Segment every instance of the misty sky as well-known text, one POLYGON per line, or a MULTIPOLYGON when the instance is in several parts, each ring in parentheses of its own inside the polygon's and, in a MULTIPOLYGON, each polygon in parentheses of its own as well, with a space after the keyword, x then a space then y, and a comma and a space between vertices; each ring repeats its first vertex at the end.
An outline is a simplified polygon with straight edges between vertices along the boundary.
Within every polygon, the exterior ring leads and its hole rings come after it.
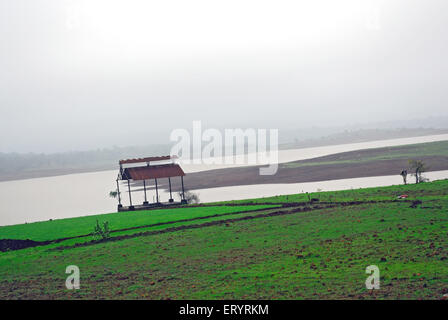
POLYGON ((170 131, 175 128, 191 128, 192 120, 202 120, 204 127, 225 127, 286 128, 338 125, 429 116, 448 116, 447 99, 448 64, 447 59, 448 1, 444 0, 349 0, 270 1, 256 0, 165 0, 161 1, 113 0, 0 0, 0 105, 2 118, 0 152, 49 152, 162 142, 168 141, 170 131))

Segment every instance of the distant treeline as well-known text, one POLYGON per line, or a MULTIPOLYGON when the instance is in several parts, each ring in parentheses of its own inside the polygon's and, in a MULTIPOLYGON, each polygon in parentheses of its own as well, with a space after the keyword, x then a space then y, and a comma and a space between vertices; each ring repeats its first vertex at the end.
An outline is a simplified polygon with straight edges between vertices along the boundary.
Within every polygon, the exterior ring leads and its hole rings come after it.
POLYGON ((280 148, 285 149, 315 147, 329 145, 336 145, 340 144, 364 142, 378 140, 382 140, 403 138, 442 134, 448 134, 448 129, 418 128, 402 128, 398 129, 374 129, 348 130, 324 136, 318 138, 300 139, 300 137, 296 137, 294 142, 282 144, 280 148))
POLYGON ((44 176, 49 176, 70 173, 112 169, 117 168, 119 159, 139 157, 155 154, 168 154, 170 150, 170 145, 153 145, 149 146, 119 147, 103 149, 46 154, 28 153, 24 154, 20 153, 0 153, 0 180, 11 180, 44 176))

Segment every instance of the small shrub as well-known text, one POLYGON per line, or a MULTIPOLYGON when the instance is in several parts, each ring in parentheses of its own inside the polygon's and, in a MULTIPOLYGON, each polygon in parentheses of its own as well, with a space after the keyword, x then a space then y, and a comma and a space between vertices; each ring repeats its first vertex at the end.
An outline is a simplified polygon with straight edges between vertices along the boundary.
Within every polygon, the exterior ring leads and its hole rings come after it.
POLYGON ((104 240, 110 238, 110 231, 108 221, 103 222, 103 225, 102 228, 98 221, 97 219, 96 221, 96 225, 94 228, 93 236, 95 240, 104 240))
POLYGON ((120 193, 116 190, 112 191, 109 192, 109 197, 113 198, 117 198, 120 193))
MULTIPOLYGON (((185 191, 184 196, 185 194, 185 200, 190 204, 199 204, 200 202, 199 195, 196 193, 189 191, 185 191)), ((179 195, 182 199, 182 192, 179 192, 179 195)))

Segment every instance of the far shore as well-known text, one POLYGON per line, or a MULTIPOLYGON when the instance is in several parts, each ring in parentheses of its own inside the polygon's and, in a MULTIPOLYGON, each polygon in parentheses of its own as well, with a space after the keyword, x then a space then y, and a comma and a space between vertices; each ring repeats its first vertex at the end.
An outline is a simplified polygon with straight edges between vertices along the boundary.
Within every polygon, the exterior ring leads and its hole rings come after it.
MULTIPOLYGON (((92 163, 91 165, 83 167, 69 167, 49 169, 31 169, 9 172, 4 167, 2 172, 0 169, 0 182, 29 179, 51 177, 73 174, 117 170, 117 164, 103 163, 98 164, 92 163)), ((247 166, 243 167, 237 167, 222 169, 214 169, 205 171, 188 173, 189 178, 195 180, 202 177, 209 179, 210 175, 214 175, 227 174, 232 175, 240 173, 241 171, 245 172, 244 177, 249 179, 246 184, 271 183, 279 183, 273 176, 265 176, 270 177, 269 182, 259 182, 260 180, 251 178, 249 173, 254 170, 258 171, 258 167, 254 166, 247 166)), ((431 137, 436 135, 422 135, 413 136, 393 137, 389 139, 376 140, 372 139, 346 141, 342 144, 340 140, 329 141, 325 144, 315 142, 311 144, 304 145, 299 148, 289 145, 280 145, 280 150, 297 150, 321 147, 333 147, 365 142, 380 142, 402 139, 431 137)), ((353 173, 348 173, 341 178, 375 176, 378 171, 380 174, 392 174, 391 170, 384 169, 369 173, 363 173, 361 169, 353 177, 353 173)), ((334 174, 330 173, 324 180, 340 179, 340 175, 334 175, 335 178, 331 178, 334 174)), ((235 184, 220 181, 216 186, 228 186, 235 184)), ((321 175, 316 175, 316 177, 305 181, 321 181, 321 175)), ((436 163, 432 170, 440 170, 434 168, 442 167, 441 171, 448 168, 436 163)), ((288 179, 284 177, 276 177, 283 183, 289 183, 288 179)), ((234 180, 239 177, 234 177, 229 180, 234 180)), ((293 182, 306 182, 297 180, 293 182)), ((344 171, 346 168, 340 168, 344 171)), ((196 186, 197 182, 192 184, 196 186)), ((443 130, 443 134, 447 134, 443 130)), ((430 160, 432 164, 434 160, 430 160)))
MULTIPOLYGON (((415 159, 422 160, 425 164, 428 171, 435 171, 448 170, 448 141, 437 142, 403 146, 360 150, 335 154, 316 158, 279 164, 278 172, 274 175, 259 175, 259 166, 230 168, 198 172, 189 174, 186 183, 187 189, 192 190, 245 185, 266 184, 302 183, 355 178, 397 175, 404 169, 408 169, 408 181, 412 183, 412 172, 409 168, 409 159, 415 159)), ((168 189, 167 182, 161 181, 159 185, 162 189, 168 189)))

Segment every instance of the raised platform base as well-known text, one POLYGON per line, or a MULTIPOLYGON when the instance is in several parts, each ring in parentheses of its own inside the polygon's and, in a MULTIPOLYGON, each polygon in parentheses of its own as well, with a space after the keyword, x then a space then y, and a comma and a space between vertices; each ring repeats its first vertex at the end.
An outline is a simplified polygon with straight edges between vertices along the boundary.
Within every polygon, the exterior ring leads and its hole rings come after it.
POLYGON ((187 204, 187 202, 183 200, 180 202, 175 202, 155 203, 145 203, 141 205, 125 206, 120 205, 117 207, 117 211, 120 212, 126 211, 145 210, 156 208, 174 206, 182 205, 187 204))

